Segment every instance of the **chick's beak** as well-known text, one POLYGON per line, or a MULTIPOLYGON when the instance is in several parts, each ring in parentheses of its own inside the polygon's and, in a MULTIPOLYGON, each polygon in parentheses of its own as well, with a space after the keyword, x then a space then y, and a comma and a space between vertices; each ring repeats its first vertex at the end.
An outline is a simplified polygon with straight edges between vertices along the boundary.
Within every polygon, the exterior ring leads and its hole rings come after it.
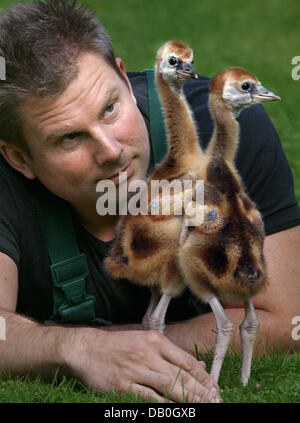
POLYGON ((270 91, 269 91, 261 85, 260 85, 256 87, 256 91, 255 92, 250 95, 252 95, 253 103, 261 103, 263 102, 280 100, 282 99, 274 93, 270 91))
POLYGON ((198 76, 194 68, 190 62, 182 62, 178 64, 177 68, 177 72, 182 78, 189 79, 197 79, 198 77, 198 76))

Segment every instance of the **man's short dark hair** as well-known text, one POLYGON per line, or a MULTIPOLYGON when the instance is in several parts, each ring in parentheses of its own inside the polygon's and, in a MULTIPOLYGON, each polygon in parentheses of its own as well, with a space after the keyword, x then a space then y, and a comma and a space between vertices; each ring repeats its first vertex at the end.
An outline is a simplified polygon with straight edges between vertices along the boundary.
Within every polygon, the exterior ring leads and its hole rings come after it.
POLYGON ((6 65, 6 80, 0 82, 0 138, 18 145, 30 153, 22 132, 22 120, 20 105, 29 98, 35 96, 52 98, 58 96, 78 74, 77 59, 82 52, 92 52, 98 55, 107 62, 124 81, 126 81, 115 61, 112 43, 98 19, 84 7, 77 5, 77 0, 35 0, 26 4, 20 3, 10 7, 1 14, 0 21, 0 56, 4 57, 6 65))

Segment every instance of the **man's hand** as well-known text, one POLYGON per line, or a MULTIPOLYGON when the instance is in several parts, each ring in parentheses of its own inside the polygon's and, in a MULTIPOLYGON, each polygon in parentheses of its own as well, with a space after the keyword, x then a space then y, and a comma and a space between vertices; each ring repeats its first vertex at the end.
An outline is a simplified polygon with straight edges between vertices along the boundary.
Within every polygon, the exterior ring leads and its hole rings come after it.
POLYGON ((204 369, 204 363, 197 360, 157 332, 136 330, 118 331, 110 331, 99 328, 79 327, 47 326, 39 324, 15 313, 18 287, 18 270, 12 259, 0 252, 0 267, 2 271, 0 279, 0 315, 6 320, 6 340, 0 342, 0 361, 2 369, 8 371, 12 375, 23 375, 28 373, 50 379, 59 367, 66 370, 73 376, 77 376, 92 388, 108 392, 114 389, 122 393, 129 391, 138 392, 145 398, 151 396, 160 401, 164 401, 163 395, 167 394, 171 401, 205 401, 211 401, 215 398, 219 398, 209 376, 204 369))
POLYGON ((205 370, 205 364, 196 360, 193 356, 176 346, 164 336, 155 331, 125 331, 109 332, 91 328, 75 328, 72 336, 62 345, 61 350, 65 360, 66 368, 74 375, 78 377, 92 388, 108 392, 114 389, 121 393, 130 391, 134 393, 138 392, 143 398, 153 397, 159 401, 166 401, 163 395, 172 401, 178 402, 182 401, 203 402, 221 402, 212 380, 205 370))

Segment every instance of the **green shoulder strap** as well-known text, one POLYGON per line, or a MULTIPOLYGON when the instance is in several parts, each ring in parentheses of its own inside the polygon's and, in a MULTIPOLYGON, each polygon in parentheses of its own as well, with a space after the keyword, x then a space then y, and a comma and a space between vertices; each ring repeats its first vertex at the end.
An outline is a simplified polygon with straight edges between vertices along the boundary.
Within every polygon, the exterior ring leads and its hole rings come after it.
POLYGON ((148 90, 149 108, 150 134, 152 149, 153 150, 154 162, 156 164, 161 162, 167 152, 167 141, 166 132, 163 113, 161 103, 157 91, 155 81, 155 73, 154 69, 144 69, 147 77, 148 90))
MULTIPOLYGON (((46 195, 41 191, 41 200, 47 245, 50 259, 52 264, 50 265, 53 284, 53 302, 54 300, 53 317, 44 323, 81 323, 109 325, 114 323, 95 317, 94 309, 95 297, 86 293, 86 283, 85 279, 89 273, 88 264, 85 254, 80 254, 74 230, 72 218, 69 207, 67 202, 58 199, 50 194, 46 195)), ((155 163, 160 163, 167 151, 166 134, 161 104, 157 92, 155 82, 155 71, 152 69, 145 69, 148 87, 150 132, 151 142, 155 163)))
POLYGON ((94 309, 95 297, 86 293, 86 278, 89 273, 88 264, 85 254, 80 254, 78 247, 71 214, 68 203, 56 198, 49 193, 49 195, 40 192, 46 238, 49 256, 52 263, 50 267, 53 285, 53 317, 44 323, 76 323, 103 324, 107 325, 112 323, 102 319, 96 318, 94 309))

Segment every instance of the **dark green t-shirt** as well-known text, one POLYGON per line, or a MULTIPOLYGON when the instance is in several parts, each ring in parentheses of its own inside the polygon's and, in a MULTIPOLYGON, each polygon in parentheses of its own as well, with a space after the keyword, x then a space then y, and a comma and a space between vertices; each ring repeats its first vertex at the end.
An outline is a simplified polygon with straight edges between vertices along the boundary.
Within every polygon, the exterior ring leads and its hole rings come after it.
MULTIPOLYGON (((50 265, 43 227, 39 195, 39 191, 44 189, 38 180, 28 180, 9 166, 4 159, 0 156, 0 251, 11 257, 19 268, 19 285, 17 305, 17 312, 24 314, 42 322, 50 318, 53 310, 52 287, 50 265)), ((263 216, 267 235, 274 233, 300 224, 300 213, 294 193, 293 178, 278 136, 269 118, 261 106, 255 106, 243 111, 240 116, 241 130, 240 144, 236 160, 236 165, 243 179, 250 196, 256 203, 263 216)), ((86 254, 90 271, 87 281, 87 292, 96 296, 95 310, 97 317, 116 323, 140 323, 149 303, 150 295, 148 288, 135 285, 126 280, 113 280, 103 269, 102 263, 112 243, 104 243, 92 235, 74 219, 75 230, 80 251, 86 254)), ((201 140, 202 147, 206 147, 212 133, 213 125, 207 107, 209 78, 201 77, 185 84, 186 95, 192 109, 201 140)), ((186 290, 181 296, 171 301, 166 318, 167 322, 184 320, 199 314, 200 307, 195 307, 195 298, 186 290)), ((148 94, 145 74, 142 72, 129 74, 138 105, 149 128, 148 94)), ((209 307, 204 305, 201 310, 209 312, 209 307)))

